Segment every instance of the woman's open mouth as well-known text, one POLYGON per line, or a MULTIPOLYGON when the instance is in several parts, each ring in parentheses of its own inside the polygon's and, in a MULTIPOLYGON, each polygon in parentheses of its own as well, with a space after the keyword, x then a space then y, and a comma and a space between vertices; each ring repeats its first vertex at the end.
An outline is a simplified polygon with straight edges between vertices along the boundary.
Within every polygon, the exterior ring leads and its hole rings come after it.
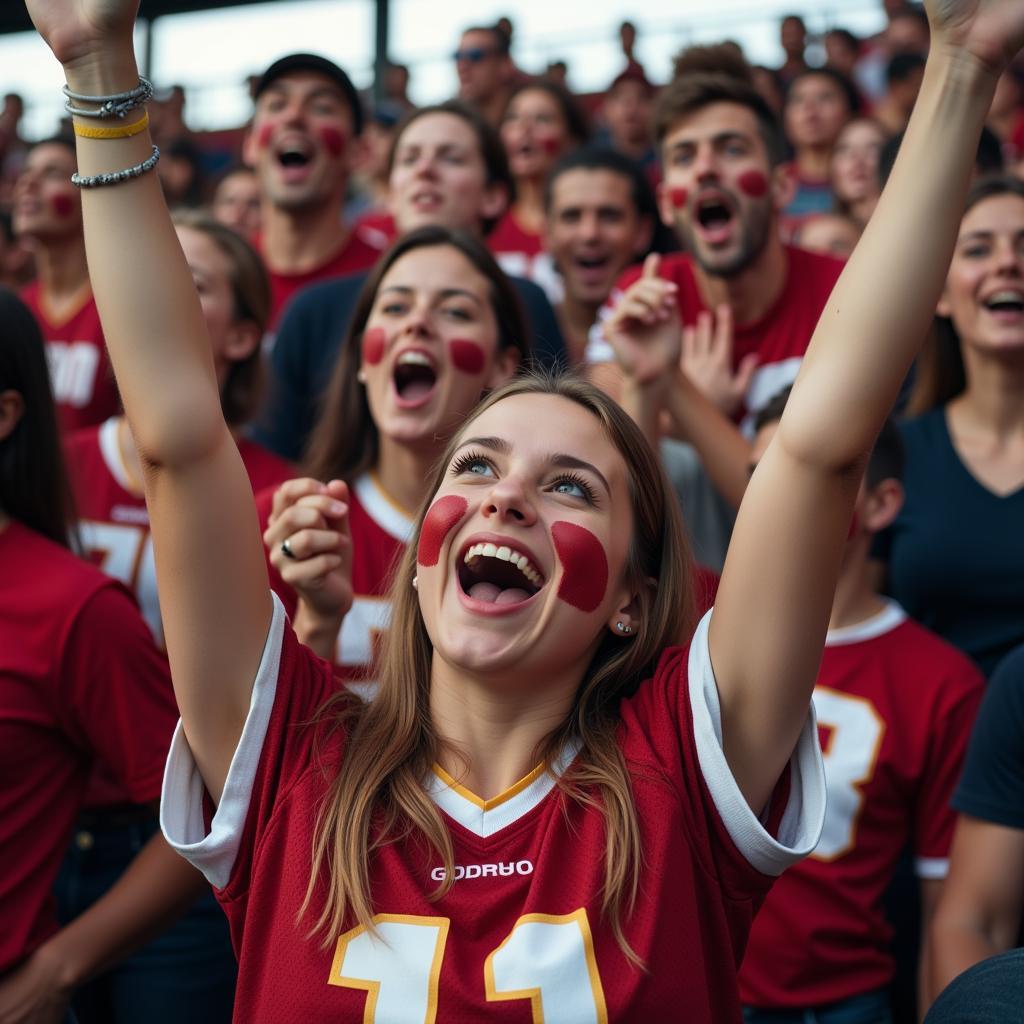
POLYGON ((512 546, 482 542, 473 544, 466 549, 457 567, 458 584, 463 594, 475 602, 502 607, 521 605, 535 596, 544 585, 544 577, 526 554, 512 546))
POLYGON ((434 365, 424 353, 414 350, 409 350, 399 355, 393 368, 393 382, 397 403, 401 408, 410 409, 420 407, 430 400, 437 381, 437 375, 434 365))

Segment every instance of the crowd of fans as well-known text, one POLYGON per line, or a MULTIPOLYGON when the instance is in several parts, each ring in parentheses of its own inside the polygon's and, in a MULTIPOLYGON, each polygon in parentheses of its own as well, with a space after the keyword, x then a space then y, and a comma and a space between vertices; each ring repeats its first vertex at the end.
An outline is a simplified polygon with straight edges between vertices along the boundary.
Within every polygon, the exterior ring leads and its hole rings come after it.
MULTIPOLYGON (((924 78, 930 26, 923 8, 886 0, 886 27, 871 39, 834 27, 822 39, 826 63, 807 63, 808 30, 798 15, 781 20, 782 66, 751 67, 733 42, 682 51, 667 82, 654 81, 635 56, 636 28, 620 26, 624 66, 601 96, 574 96, 559 61, 535 77, 515 65, 511 22, 465 28, 454 50, 457 96, 426 107, 409 101, 409 69, 389 67, 384 100, 369 102, 335 63, 311 53, 285 55, 252 80, 253 117, 240 135, 191 133, 181 88, 160 92, 148 107, 161 184, 201 302, 224 416, 236 439, 259 512, 270 578, 300 641, 329 662, 346 685, 372 700, 379 638, 391 623, 390 582, 449 441, 483 396, 529 365, 586 376, 628 411, 660 454, 694 548, 698 604, 710 608, 750 474, 767 448, 830 292, 872 217, 924 78), (682 343, 666 398, 652 407, 622 325, 631 318, 651 324, 678 316, 682 343), (410 346, 393 362, 370 313, 407 323, 410 346)), ((818 849, 778 880, 755 920, 738 979, 747 1024, 911 1021, 971 965, 1017 946, 1024 894, 1024 189, 1024 78, 1013 64, 1001 77, 976 156, 976 173, 929 339, 868 462, 850 527, 814 699, 829 798, 818 849)), ((208 883, 160 838, 156 805, 176 719, 138 443, 121 408, 87 264, 74 135, 24 142, 20 97, 6 95, 0 115, 0 666, 0 813, 0 1022, 63 1020, 69 999, 79 1023, 230 1020, 238 951, 208 883), (46 426, 50 390, 60 431, 46 426)))

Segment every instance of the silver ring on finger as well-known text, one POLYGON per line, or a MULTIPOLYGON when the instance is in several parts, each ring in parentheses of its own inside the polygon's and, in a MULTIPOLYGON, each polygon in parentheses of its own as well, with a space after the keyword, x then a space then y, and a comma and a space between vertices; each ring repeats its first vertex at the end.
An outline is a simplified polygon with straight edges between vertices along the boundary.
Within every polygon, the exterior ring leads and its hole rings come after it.
POLYGON ((282 543, 280 547, 282 554, 289 559, 296 560, 297 556, 290 547, 290 538, 286 538, 282 543))

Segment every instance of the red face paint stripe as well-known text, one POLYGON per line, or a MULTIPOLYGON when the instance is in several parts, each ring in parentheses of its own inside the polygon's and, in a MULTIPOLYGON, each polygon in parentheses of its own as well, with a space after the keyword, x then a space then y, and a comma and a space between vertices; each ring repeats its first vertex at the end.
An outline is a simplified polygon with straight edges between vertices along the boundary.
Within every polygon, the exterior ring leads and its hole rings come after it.
POLYGON ((56 216, 63 218, 67 218, 73 213, 74 207, 74 201, 70 196, 59 194, 51 197, 51 206, 56 216))
POLYGON ((435 502, 428 511, 422 525, 417 551, 417 562, 424 566, 435 566, 438 562, 443 544, 446 537, 465 515, 468 505, 466 499, 456 495, 448 495, 435 502))
POLYGON ((346 135, 340 130, 336 128, 328 126, 323 126, 318 131, 319 136, 329 154, 334 157, 340 157, 346 148, 346 135))
POLYGON ((256 138, 257 146, 261 149, 266 148, 269 144, 274 128, 273 124, 267 123, 263 123, 259 129, 256 138))
POLYGON ((759 198, 764 196, 768 189, 768 180, 765 174, 759 171, 751 170, 745 172, 739 176, 738 181, 739 188, 748 196, 754 198, 759 198))
POLYGON ((483 349, 475 341, 456 339, 449 342, 449 349, 450 357, 455 368, 469 375, 478 375, 483 372, 485 364, 485 357, 483 349))
POLYGON ((670 189, 669 194, 670 200, 673 207, 679 209, 685 206, 688 198, 688 192, 686 188, 677 186, 670 189))
POLYGON ((363 362, 369 365, 378 365, 383 358, 386 345, 386 334, 383 328, 376 327, 366 330, 363 335, 362 342, 362 354, 363 362))
POLYGON ((584 612, 591 612, 599 608, 605 597, 608 579, 608 567, 606 553, 600 541, 589 530, 572 523, 560 521, 552 525, 552 535, 557 555, 562 565, 563 571, 558 590, 558 597, 567 603, 584 612))

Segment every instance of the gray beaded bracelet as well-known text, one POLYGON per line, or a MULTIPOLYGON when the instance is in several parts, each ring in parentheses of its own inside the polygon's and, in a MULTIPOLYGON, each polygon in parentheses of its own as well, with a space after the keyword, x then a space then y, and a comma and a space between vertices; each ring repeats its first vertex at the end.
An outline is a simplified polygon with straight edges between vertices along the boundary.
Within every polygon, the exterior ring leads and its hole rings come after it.
POLYGON ((103 96, 92 96, 72 92, 66 84, 62 90, 66 98, 65 107, 66 111, 73 116, 84 118, 106 119, 113 117, 123 118, 127 112, 143 105, 151 99, 154 93, 154 87, 148 79, 140 76, 139 84, 132 90, 121 93, 103 96), (84 108, 74 105, 82 102, 96 104, 96 107, 84 108))
POLYGON ((103 173, 91 176, 83 176, 75 172, 71 177, 72 184, 80 188, 92 188, 119 184, 142 175, 152 170, 158 163, 160 156, 159 148, 154 145, 150 157, 138 164, 128 168, 114 172, 103 173))

